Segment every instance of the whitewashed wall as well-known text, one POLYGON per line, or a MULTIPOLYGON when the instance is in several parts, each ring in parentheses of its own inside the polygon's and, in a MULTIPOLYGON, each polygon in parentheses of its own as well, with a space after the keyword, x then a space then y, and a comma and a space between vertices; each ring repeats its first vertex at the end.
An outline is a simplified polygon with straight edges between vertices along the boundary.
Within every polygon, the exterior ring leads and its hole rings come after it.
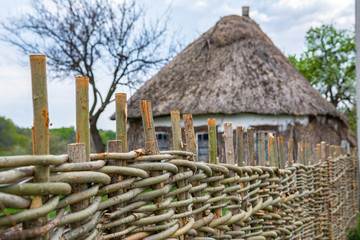
MULTIPOLYGON (((202 126, 207 125, 208 118, 215 118, 218 127, 218 131, 223 132, 223 127, 225 122, 231 122, 234 129, 238 126, 242 126, 245 132, 247 128, 252 126, 265 125, 274 125, 279 126, 279 131, 284 131, 288 124, 294 125, 295 123, 299 123, 302 125, 306 125, 310 122, 308 116, 298 116, 280 115, 276 116, 272 115, 250 114, 246 113, 241 113, 239 114, 229 115, 213 114, 209 114, 203 115, 193 116, 194 126, 202 126)), ((154 122, 155 126, 171 127, 171 123, 170 116, 166 117, 160 117, 154 118, 154 122)), ((183 127, 183 121, 182 124, 183 127)))

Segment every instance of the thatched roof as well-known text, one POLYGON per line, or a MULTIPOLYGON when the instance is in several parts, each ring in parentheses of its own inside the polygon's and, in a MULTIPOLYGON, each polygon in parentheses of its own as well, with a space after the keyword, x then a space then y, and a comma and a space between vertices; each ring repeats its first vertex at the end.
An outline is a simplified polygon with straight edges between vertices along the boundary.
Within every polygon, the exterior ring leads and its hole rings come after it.
POLYGON ((219 20, 216 25, 202 35, 192 43, 148 81, 130 98, 128 105, 128 118, 135 118, 141 117, 139 105, 140 100, 152 100, 153 117, 169 115, 170 111, 176 109, 184 113, 190 113, 194 115, 207 114, 222 114, 253 113, 277 115, 283 114, 288 115, 329 115, 347 122, 346 117, 337 111, 335 107, 323 98, 295 68, 252 19, 235 15, 230 15, 219 20))

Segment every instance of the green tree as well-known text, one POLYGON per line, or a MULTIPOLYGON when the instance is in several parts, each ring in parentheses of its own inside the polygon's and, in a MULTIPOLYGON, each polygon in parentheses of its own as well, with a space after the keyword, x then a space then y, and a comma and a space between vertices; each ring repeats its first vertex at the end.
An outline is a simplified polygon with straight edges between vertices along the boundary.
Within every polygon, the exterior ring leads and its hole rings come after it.
POLYGON ((30 130, 26 131, 25 129, 21 129, 16 126, 11 120, 4 117, 0 117, 0 155, 4 155, 25 154, 31 154, 31 136, 25 133, 30 133, 30 130))
MULTIPOLYGON (((305 43, 307 50, 299 56, 291 55, 289 57, 290 62, 295 66, 322 95, 338 109, 347 115, 350 119, 354 114, 354 105, 356 100, 355 79, 355 32, 344 29, 337 29, 331 24, 308 30, 305 37, 305 43)), ((357 128, 352 125, 357 123, 352 121, 351 129, 357 128)))
POLYGON ((134 88, 146 78, 148 72, 160 67, 168 61, 174 55, 177 44, 173 44, 173 38, 167 38, 168 28, 168 11, 157 19, 152 20, 147 17, 144 8, 136 4, 135 0, 123 1, 101 0, 32 0, 32 8, 28 12, 14 16, 1 24, 5 32, 0 39, 15 46, 24 54, 46 54, 47 62, 53 76, 63 79, 72 76, 79 75, 88 77, 92 88, 91 92, 93 101, 89 109, 90 130, 97 152, 104 152, 105 148, 97 126, 99 118, 109 104, 114 101, 114 93, 119 86, 134 88), (99 89, 99 81, 103 81, 106 77, 108 89, 99 89))

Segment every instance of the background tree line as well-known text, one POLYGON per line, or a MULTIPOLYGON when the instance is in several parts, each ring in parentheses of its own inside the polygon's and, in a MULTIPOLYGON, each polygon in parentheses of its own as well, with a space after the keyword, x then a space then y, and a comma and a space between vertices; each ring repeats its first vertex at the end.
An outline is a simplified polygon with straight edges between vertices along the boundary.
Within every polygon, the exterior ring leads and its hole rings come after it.
MULTIPOLYGON (((12 120, 5 117, 0 116, 0 155, 4 156, 15 155, 21 155, 32 154, 32 145, 31 128, 21 128, 15 125, 12 120)), ((50 139, 50 154, 63 154, 67 153, 67 144, 74 143, 76 142, 76 133, 74 127, 64 127, 60 128, 49 129, 50 139)), ((99 129, 100 136, 105 143, 109 140, 114 140, 116 136, 115 132, 109 130, 105 130, 99 129)), ((92 142, 92 151, 95 152, 96 151, 92 142)))

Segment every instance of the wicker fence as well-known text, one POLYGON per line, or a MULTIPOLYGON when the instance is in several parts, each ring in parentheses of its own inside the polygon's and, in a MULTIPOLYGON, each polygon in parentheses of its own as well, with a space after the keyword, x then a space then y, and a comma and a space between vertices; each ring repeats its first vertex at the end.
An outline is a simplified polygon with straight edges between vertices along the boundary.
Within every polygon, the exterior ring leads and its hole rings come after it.
MULTIPOLYGON (((356 224, 358 209, 358 162, 355 148, 350 156, 345 154, 345 148, 327 145, 324 141, 318 145, 316 159, 309 159, 308 146, 303 147, 295 164, 292 157, 293 141, 287 143, 286 151, 281 137, 276 138, 269 134, 269 163, 265 159, 265 148, 264 133, 260 131, 258 160, 255 153, 252 129, 248 129, 248 137, 245 143, 242 137, 242 128, 238 127, 236 133, 236 147, 233 146, 233 133, 231 124, 226 122, 224 135, 226 164, 217 163, 215 118, 208 120, 210 163, 197 162, 196 145, 191 115, 183 115, 185 136, 184 142, 181 135, 180 112, 171 111, 173 131, 173 150, 158 152, 150 101, 142 101, 140 105, 142 112, 146 143, 144 149, 126 152, 126 97, 122 94, 116 94, 117 140, 108 142, 108 153, 91 154, 87 151, 89 144, 88 135, 81 131, 88 131, 88 119, 80 111, 87 111, 85 97, 77 98, 77 120, 78 143, 68 145, 68 154, 58 156, 48 155, 48 135, 47 102, 34 93, 46 78, 39 71, 44 71, 44 57, 32 57, 33 94, 34 98, 34 156, 0 157, 0 206, 4 213, 0 217, 0 239, 192 239, 199 240, 222 239, 244 239, 251 240, 274 239, 346 239, 348 229, 356 224), (244 164, 243 148, 247 148, 248 157, 244 164)), ((77 94, 86 94, 87 85, 86 78, 78 78, 77 94)))

